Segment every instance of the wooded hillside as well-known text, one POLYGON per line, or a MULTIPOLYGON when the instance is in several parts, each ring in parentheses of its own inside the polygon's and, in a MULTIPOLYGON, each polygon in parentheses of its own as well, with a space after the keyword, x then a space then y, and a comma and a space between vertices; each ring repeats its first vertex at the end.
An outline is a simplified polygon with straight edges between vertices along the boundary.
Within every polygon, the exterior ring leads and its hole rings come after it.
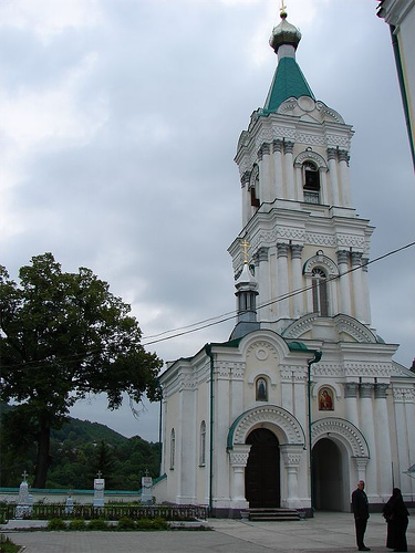
MULTIPOLYGON (((81 420, 70 417, 60 430, 53 430, 51 438, 51 448, 50 465, 46 487, 68 489, 92 489, 94 478, 100 470, 106 482, 106 489, 138 490, 141 486, 141 478, 147 472, 154 478, 159 475, 160 444, 148 442, 137 436, 128 439, 104 425, 81 420)), ((32 484, 31 478, 34 473, 36 450, 29 431, 25 434, 18 421, 11 417, 13 409, 3 404, 0 408, 1 417, 0 446, 1 452, 0 487, 18 487, 22 479, 22 474, 25 469, 29 474, 28 481, 32 484)))

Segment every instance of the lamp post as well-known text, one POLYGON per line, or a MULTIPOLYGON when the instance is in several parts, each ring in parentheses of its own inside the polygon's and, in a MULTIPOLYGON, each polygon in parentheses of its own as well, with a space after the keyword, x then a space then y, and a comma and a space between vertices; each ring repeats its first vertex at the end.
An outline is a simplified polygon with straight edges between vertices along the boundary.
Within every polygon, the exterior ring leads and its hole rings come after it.
POLYGON ((313 510, 313 493, 312 468, 312 427, 311 404, 311 366, 316 363, 320 361, 322 356, 322 352, 315 350, 314 353, 314 357, 308 361, 308 378, 307 382, 308 396, 308 430, 309 452, 309 468, 310 490, 310 498, 311 510, 313 510))

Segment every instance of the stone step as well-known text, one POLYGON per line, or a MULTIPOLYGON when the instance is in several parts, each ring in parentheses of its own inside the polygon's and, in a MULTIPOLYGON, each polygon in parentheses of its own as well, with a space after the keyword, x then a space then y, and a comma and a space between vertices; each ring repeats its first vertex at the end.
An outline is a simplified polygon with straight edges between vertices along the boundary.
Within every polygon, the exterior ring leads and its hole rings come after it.
POLYGON ((294 509, 270 508, 250 508, 249 511, 249 520, 254 521, 296 521, 300 520, 300 515, 298 511, 294 509))

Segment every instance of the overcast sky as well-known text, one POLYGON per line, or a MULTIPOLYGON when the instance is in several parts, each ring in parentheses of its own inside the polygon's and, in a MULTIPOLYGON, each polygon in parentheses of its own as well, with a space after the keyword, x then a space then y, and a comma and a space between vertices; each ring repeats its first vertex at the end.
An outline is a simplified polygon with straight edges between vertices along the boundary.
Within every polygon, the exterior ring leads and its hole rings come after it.
MULTIPOLYGON (((86 266, 111 285, 111 291, 131 305, 148 343, 150 336, 232 311, 235 307, 231 259, 226 250, 241 228, 239 169, 233 161, 240 132, 246 128, 252 111, 263 106, 278 59, 267 43, 272 29, 279 21, 279 1, 267 0, 0 0, 0 261, 15 278, 19 267, 28 263, 31 257, 50 250, 66 272, 86 266)), ((414 179, 388 26, 376 16, 375 0, 288 0, 288 20, 300 28, 303 36, 296 57, 316 97, 340 113, 355 130, 351 153, 352 196, 357 212, 376 227, 372 242, 371 259, 414 240, 414 179)), ((373 324, 386 342, 402 344, 395 359, 409 367, 415 354, 414 247, 369 266, 373 324)), ((136 421, 127 406, 118 412, 107 412, 102 398, 91 398, 75 405, 72 415, 102 422, 127 436, 138 435, 150 440, 157 440, 157 407, 149 407, 136 421)), ((229 322, 147 347, 166 361, 193 354, 207 342, 227 340, 232 326, 229 322)))

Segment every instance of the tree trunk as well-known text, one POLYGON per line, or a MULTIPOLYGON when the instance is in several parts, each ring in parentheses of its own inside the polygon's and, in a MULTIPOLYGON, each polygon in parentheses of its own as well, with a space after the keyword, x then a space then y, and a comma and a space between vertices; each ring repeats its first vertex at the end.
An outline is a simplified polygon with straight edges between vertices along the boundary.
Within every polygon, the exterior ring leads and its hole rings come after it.
POLYGON ((45 488, 50 459, 49 455, 50 445, 50 435, 51 431, 48 417, 40 416, 40 428, 37 441, 38 445, 36 468, 35 477, 33 485, 34 488, 45 488))

